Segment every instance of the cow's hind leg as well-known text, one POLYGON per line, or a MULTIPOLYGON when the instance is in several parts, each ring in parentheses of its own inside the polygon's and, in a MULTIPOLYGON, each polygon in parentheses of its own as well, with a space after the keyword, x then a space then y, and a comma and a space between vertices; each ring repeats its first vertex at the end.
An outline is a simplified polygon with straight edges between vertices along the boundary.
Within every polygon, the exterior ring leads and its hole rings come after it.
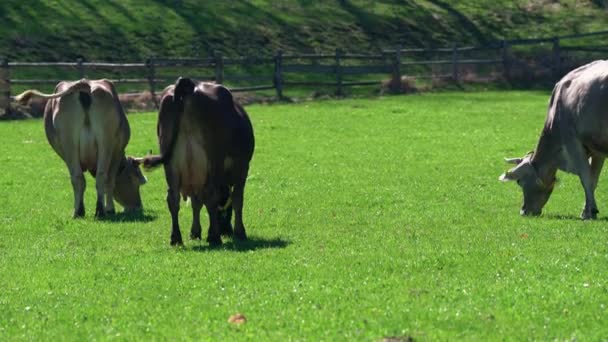
POLYGON ((592 185, 594 190, 596 189, 599 181, 599 177, 604 163, 605 158, 595 155, 591 157, 590 166, 591 175, 592 179, 592 185))
POLYGON ((65 162, 69 172, 74 196, 74 209, 73 218, 85 217, 84 194, 86 186, 86 183, 82 168, 80 164, 79 156, 77 148, 78 144, 73 142, 71 137, 67 137, 61 144, 61 150, 66 152, 60 156, 65 162))
POLYGON ((180 208, 180 199, 179 192, 174 188, 169 187, 167 194, 167 203, 171 214, 172 224, 172 228, 171 239, 170 244, 174 246, 177 245, 183 245, 183 242, 179 226, 179 221, 178 216, 180 208))
POLYGON ((70 171, 71 183, 73 188, 74 198, 74 209, 73 218, 85 217, 85 210, 84 203, 83 199, 86 186, 86 182, 82 171, 79 165, 78 167, 70 168, 69 173, 70 171))
POLYGON ((167 182, 168 186, 167 197, 167 203, 171 214, 172 224, 172 228, 171 239, 170 243, 172 246, 179 245, 183 245, 183 242, 179 226, 179 220, 178 216, 180 208, 179 178, 165 165, 165 175, 167 182))
MULTIPOLYGON (((585 206, 581 214, 581 218, 586 219, 596 219, 599 212, 597 205, 594 198, 594 192, 597 186, 599 181, 599 177, 604 163, 604 158, 600 156, 591 156, 589 164, 589 176, 590 178, 589 182, 591 184, 587 187, 590 187, 591 197, 592 201, 591 202, 588 200, 589 196, 587 194, 588 191, 585 187, 586 201, 585 206)), ((581 180, 584 188, 585 186, 582 176, 581 180)))
POLYGON ((233 229, 231 224, 232 212, 233 209, 232 204, 232 196, 229 185, 221 189, 221 198, 219 208, 219 213, 220 231, 221 235, 226 236, 233 236, 233 229))
POLYGON ((120 163, 116 157, 112 162, 110 166, 106 183, 105 196, 105 213, 111 215, 115 214, 114 197, 114 192, 117 174, 120 163))
POLYGON ((203 202, 200 197, 195 195, 190 197, 191 198, 191 202, 193 214, 193 218, 190 237, 194 240, 201 240, 202 238, 200 219, 200 212, 203 206, 203 202))
POLYGON ((109 166, 111 158, 111 152, 110 152, 103 148, 99 148, 98 155, 96 175, 96 189, 97 193, 96 210, 95 216, 99 218, 105 216, 105 211, 106 207, 105 203, 106 187, 108 183, 110 170, 109 171, 109 166))
POLYGON ((243 181, 235 185, 233 190, 232 197, 232 204, 234 208, 235 215, 234 238, 240 240, 247 240, 247 237, 244 224, 243 223, 242 214, 244 202, 244 195, 245 179, 243 181))
MULTIPOLYGON (((596 219, 598 211, 594 195, 594 190, 595 184, 592 170, 592 166, 590 166, 587 155, 583 146, 579 144, 570 143, 566 145, 567 150, 572 160, 573 164, 577 166, 576 170, 579 177, 585 193, 585 205, 580 217, 585 220, 588 219, 596 219)), ((593 165, 593 158, 592 163, 593 165)))
POLYGON ((208 213, 209 219, 209 227, 207 241, 210 245, 214 246, 218 246, 222 244, 220 233, 219 211, 217 206, 219 201, 208 201, 205 205, 208 213))

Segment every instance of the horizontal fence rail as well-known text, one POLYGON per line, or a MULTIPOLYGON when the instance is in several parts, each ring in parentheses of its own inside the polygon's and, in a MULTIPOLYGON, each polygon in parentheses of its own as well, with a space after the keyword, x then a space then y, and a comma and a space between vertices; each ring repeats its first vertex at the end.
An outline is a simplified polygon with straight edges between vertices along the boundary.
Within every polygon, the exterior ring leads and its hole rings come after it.
POLYGON ((0 59, 0 111, 10 111, 11 85, 44 85, 55 84, 61 81, 55 77, 12 78, 11 74, 20 74, 20 70, 31 70, 30 75, 43 68, 66 69, 76 74, 78 78, 98 78, 105 77, 118 84, 144 85, 156 102, 156 91, 174 82, 178 76, 188 76, 204 81, 227 82, 231 90, 237 92, 275 90, 277 98, 282 98, 285 86, 335 87, 337 94, 342 94, 344 87, 378 85, 386 81, 391 90, 400 90, 402 77, 413 77, 423 79, 449 79, 455 82, 461 81, 464 68, 489 66, 497 69, 508 81, 516 68, 524 68, 528 63, 519 57, 521 47, 538 46, 548 51, 547 57, 536 62, 538 67, 549 68, 554 81, 561 74, 564 60, 570 53, 608 54, 608 45, 599 45, 597 38, 593 44, 563 44, 569 40, 591 37, 608 36, 608 30, 558 37, 526 39, 516 39, 497 41, 481 46, 461 46, 422 48, 406 48, 386 49, 374 54, 348 53, 338 50, 333 53, 309 54, 283 54, 282 50, 271 56, 247 56, 227 57, 218 52, 211 57, 199 58, 149 58, 142 62, 126 63, 86 62, 82 59, 72 62, 23 62, 0 59), (377 79, 378 75, 386 75, 381 79, 377 79))

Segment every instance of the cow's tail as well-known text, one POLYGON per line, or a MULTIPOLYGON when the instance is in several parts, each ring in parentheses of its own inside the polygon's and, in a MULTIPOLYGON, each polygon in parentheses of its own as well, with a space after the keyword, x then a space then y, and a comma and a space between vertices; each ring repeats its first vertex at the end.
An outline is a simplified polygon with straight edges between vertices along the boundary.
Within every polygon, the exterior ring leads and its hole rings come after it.
POLYGON ((142 163, 145 169, 149 171, 167 163, 171 159, 176 142, 182 114, 184 109, 183 104, 184 97, 190 95, 195 91, 196 84, 192 79, 179 77, 174 85, 172 97, 162 98, 159 114, 159 120, 158 127, 159 139, 167 139, 168 143, 162 154, 158 155, 150 155, 142 158, 142 163))
POLYGON ((64 90, 60 92, 51 94, 46 94, 34 89, 27 90, 20 94, 15 97, 15 101, 21 103, 25 103, 33 97, 37 97, 45 99, 52 99, 57 98, 71 94, 75 92, 79 92, 90 93, 90 86, 88 82, 84 79, 74 83, 64 90))

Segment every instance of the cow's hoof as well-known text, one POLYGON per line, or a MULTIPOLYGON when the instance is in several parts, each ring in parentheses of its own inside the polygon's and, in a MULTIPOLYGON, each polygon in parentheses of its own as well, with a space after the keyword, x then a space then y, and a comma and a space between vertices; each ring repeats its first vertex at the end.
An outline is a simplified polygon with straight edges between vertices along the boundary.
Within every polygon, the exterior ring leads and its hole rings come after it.
POLYGON ((236 231, 233 237, 236 240, 242 241, 246 241, 247 240, 247 236, 244 230, 242 231, 236 231))
POLYGON ((177 239, 172 238, 170 244, 171 246, 178 247, 183 246, 183 242, 181 238, 177 239))
POLYGON ((73 218, 81 218, 85 216, 85 211, 84 204, 81 202, 79 206, 75 209, 73 214, 73 218))
POLYGON ((95 215, 96 218, 103 218, 105 215, 105 211, 102 203, 100 202, 98 202, 96 206, 96 210, 95 215))
POLYGON ((220 236, 216 236, 218 237, 209 237, 207 238, 207 242, 208 242, 210 246, 217 247, 222 245, 222 241, 220 236))
POLYGON ((599 212, 599 210, 595 209, 591 209, 593 210, 583 210, 583 211, 580 216, 582 220, 593 220, 597 219, 597 215, 599 212))
POLYGON ((115 215, 116 213, 115 209, 110 209, 112 210, 107 210, 106 209, 105 214, 110 215, 115 215))
POLYGON ((199 230, 198 232, 192 231, 190 235, 190 238, 193 240, 202 240, 201 231, 199 230))

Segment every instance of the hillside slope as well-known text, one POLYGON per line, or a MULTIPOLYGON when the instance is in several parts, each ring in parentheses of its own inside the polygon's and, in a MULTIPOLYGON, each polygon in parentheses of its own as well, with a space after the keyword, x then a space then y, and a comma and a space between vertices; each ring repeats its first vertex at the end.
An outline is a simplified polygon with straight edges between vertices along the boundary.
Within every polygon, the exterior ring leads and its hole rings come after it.
POLYGON ((600 30, 608 28, 608 12, 604 9, 602 0, 516 0, 512 1, 502 0, 415 0, 333 0, 325 1, 303 0, 241 0, 219 1, 177 0, 65 0, 3 0, 0 4, 0 56, 5 56, 12 60, 31 61, 72 60, 79 57, 89 60, 127 61, 140 60, 148 56, 190 56, 194 54, 209 55, 218 50, 227 55, 248 54, 272 54, 275 50, 319 52, 341 48, 348 51, 364 51, 403 44, 407 46, 427 46, 457 43, 477 43, 504 38, 548 36, 600 30))

